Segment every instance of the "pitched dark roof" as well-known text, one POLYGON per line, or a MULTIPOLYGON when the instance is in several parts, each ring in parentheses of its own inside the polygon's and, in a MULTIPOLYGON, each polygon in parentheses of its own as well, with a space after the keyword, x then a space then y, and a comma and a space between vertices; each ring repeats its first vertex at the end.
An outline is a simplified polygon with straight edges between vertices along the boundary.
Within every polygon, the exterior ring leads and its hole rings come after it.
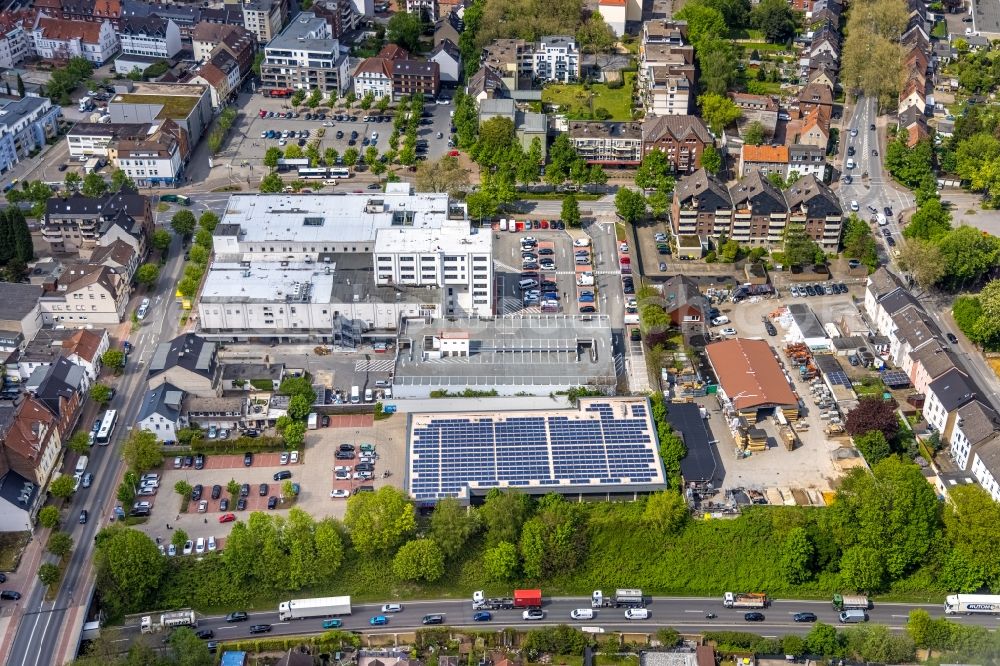
POLYGON ((682 204, 687 207, 694 207, 701 211, 711 212, 722 209, 732 209, 731 197, 724 183, 715 176, 703 168, 679 180, 675 188, 675 195, 682 204))
MULTIPOLYGON (((50 365, 37 368, 34 373, 43 373, 34 393, 37 399, 53 414, 57 417, 61 415, 61 399, 71 400, 81 383, 83 375, 83 369, 61 356, 50 365)), ((35 379, 33 374, 31 380, 35 379)))
POLYGON ((831 189, 814 175, 810 174, 800 178, 783 192, 785 200, 789 210, 805 207, 808 215, 813 218, 841 215, 843 211, 838 199, 831 189))
POLYGON ((976 386, 965 373, 957 369, 953 369, 931 382, 929 388, 938 398, 946 412, 951 412, 974 399, 979 392, 976 386))
POLYGON ((153 389, 146 392, 136 421, 141 421, 153 415, 162 416, 175 423, 179 418, 185 392, 170 384, 165 382, 153 389))
POLYGON ((129 35, 143 35, 155 37, 165 37, 170 20, 154 15, 145 17, 135 16, 126 16, 121 19, 119 27, 119 33, 129 35))
POLYGON ((42 287, 38 285, 0 282, 0 320, 9 320, 20 321, 36 307, 42 294, 42 287))
POLYGON ((460 62, 461 58, 461 53, 456 44, 446 37, 427 55, 428 59, 432 59, 441 52, 445 52, 456 62, 460 62))
POLYGON ((673 311, 681 305, 691 305, 700 309, 705 310, 706 301, 697 284, 690 278, 684 275, 675 275, 665 282, 662 289, 663 297, 666 302, 665 308, 668 313, 673 311))
POLYGON ((439 74, 440 68, 439 63, 431 61, 405 60, 393 60, 391 64, 393 76, 416 76, 431 77, 439 74))
POLYGON ((911 305, 919 307, 917 300, 906 289, 898 289, 879 299, 879 305, 891 316, 902 309, 911 305))
POLYGON ((650 143, 655 142, 667 134, 678 140, 682 140, 694 137, 707 144, 713 142, 712 136, 704 122, 698 116, 684 115, 660 116, 646 119, 643 123, 643 143, 650 143))
POLYGON ((753 215, 768 215, 787 212, 787 207, 780 191, 766 178, 758 171, 753 171, 751 174, 737 182, 730 190, 730 195, 734 207, 752 208, 753 215))
POLYGON ((903 284, 899 277, 890 271, 884 266, 880 267, 868 277, 868 290, 872 292, 876 299, 879 299, 885 295, 903 287, 903 284))
POLYGON ((149 377, 153 377, 174 367, 180 367, 209 379, 213 378, 217 360, 215 355, 216 344, 205 339, 193 333, 189 333, 180 336, 168 342, 159 344, 149 363, 149 377))
POLYGON ((125 187, 118 192, 106 194, 100 197, 87 197, 79 193, 75 193, 67 197, 51 197, 47 202, 46 214, 69 214, 79 216, 101 216, 107 218, 113 217, 120 209, 135 217, 140 217, 145 214, 147 197, 125 187))

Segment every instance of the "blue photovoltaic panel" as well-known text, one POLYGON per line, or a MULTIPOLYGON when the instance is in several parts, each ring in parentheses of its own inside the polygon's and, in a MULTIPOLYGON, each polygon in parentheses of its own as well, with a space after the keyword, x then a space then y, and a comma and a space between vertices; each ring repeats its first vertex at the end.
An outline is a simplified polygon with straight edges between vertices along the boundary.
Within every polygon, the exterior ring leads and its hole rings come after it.
POLYGON ((831 372, 827 373, 827 377, 832 384, 838 384, 850 388, 852 387, 852 383, 846 373, 841 370, 831 372))
POLYGON ((655 435, 647 424, 646 404, 630 405, 626 415, 619 419, 610 403, 597 402, 586 405, 585 412, 600 417, 582 419, 574 412, 538 416, 455 418, 431 418, 423 425, 413 428, 411 439, 411 473, 410 490, 416 499, 430 500, 461 495, 471 485, 480 489, 504 485, 523 487, 536 483, 543 486, 634 483, 650 483, 659 479, 660 464, 656 451, 655 435))
POLYGON ((881 377, 886 386, 893 388, 902 388, 910 385, 910 380, 908 376, 905 372, 898 370, 894 370, 890 371, 886 371, 881 374, 881 377))

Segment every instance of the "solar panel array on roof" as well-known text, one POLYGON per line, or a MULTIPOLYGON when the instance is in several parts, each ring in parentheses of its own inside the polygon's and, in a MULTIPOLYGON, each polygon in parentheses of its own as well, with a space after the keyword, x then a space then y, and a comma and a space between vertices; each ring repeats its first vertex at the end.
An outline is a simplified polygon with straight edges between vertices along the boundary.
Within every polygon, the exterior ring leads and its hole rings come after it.
POLYGON ((910 381, 909 377, 904 371, 898 370, 892 370, 888 371, 884 371, 881 375, 881 379, 885 385, 891 388, 903 388, 910 385, 910 381))
POLYGON ((427 417, 414 424, 411 431, 410 492, 417 501, 466 496, 469 488, 487 490, 494 487, 565 486, 628 484, 663 484, 663 477, 655 433, 645 404, 633 404, 618 415, 610 402, 592 402, 579 411, 560 411, 535 415, 520 413, 510 416, 477 414, 466 417, 427 417))
POLYGON ((838 384, 848 388, 852 388, 852 383, 847 374, 842 370, 838 370, 827 373, 827 376, 831 384, 838 384))

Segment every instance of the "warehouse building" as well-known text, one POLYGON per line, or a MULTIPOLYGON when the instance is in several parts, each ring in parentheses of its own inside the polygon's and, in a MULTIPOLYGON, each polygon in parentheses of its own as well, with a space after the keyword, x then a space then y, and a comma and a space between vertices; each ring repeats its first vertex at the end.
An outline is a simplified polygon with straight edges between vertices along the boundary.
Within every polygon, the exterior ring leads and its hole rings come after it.
POLYGON ((418 504, 428 506, 450 496, 466 503, 480 502, 493 488, 514 489, 536 496, 556 492, 574 501, 631 499, 666 488, 665 472, 659 455, 657 435, 648 399, 636 397, 582 398, 575 409, 487 413, 473 412, 410 414, 408 424, 407 492, 418 504))
POLYGON ((799 402, 768 341, 736 338, 709 344, 705 350, 710 364, 718 379, 720 400, 734 411, 752 420, 780 408, 786 415, 798 413, 799 402))

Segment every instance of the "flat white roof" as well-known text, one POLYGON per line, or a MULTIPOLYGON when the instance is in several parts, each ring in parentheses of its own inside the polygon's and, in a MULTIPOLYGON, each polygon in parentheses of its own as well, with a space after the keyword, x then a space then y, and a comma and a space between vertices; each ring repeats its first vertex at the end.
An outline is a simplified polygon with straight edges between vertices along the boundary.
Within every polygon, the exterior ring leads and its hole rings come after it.
POLYGON ((306 303, 330 303, 333 291, 334 271, 327 273, 325 265, 297 263, 282 267, 278 262, 255 263, 249 268, 237 263, 226 263, 214 262, 208 272, 201 293, 201 301, 209 303, 252 302, 277 302, 292 298, 289 302, 306 303))

